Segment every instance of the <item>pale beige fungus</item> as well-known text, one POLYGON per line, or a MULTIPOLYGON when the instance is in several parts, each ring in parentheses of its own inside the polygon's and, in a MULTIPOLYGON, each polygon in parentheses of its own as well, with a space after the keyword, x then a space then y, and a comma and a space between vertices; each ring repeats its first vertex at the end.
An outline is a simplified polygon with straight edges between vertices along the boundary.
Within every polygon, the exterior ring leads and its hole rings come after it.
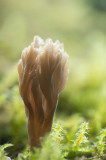
POLYGON ((64 46, 58 41, 54 42, 50 39, 48 39, 44 42, 39 36, 35 36, 33 41, 29 47, 25 48, 22 52, 21 58, 18 64, 19 82, 19 86, 20 94, 23 100, 25 105, 25 109, 27 117, 27 121, 28 131, 29 141, 31 148, 31 150, 34 146, 39 147, 41 143, 40 141, 40 137, 43 137, 46 133, 50 131, 52 126, 53 116, 57 105, 59 93, 65 86, 67 80, 68 74, 68 56, 66 52, 64 50, 64 46))

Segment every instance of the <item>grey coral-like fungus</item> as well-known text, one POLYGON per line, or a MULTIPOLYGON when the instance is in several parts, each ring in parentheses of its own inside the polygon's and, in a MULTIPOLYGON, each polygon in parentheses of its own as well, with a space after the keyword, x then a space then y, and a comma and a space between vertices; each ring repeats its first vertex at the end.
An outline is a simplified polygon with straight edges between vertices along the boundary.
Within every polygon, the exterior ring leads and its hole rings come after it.
POLYGON ((64 52, 64 46, 58 41, 57 40, 54 44, 51 39, 48 39, 44 42, 39 36, 35 36, 33 41, 29 47, 25 48, 22 52, 21 58, 18 64, 19 82, 19 86, 20 94, 24 102, 27 119, 27 124, 28 130, 29 142, 32 150, 34 146, 36 147, 40 147, 40 138, 44 136, 45 134, 51 130, 54 113, 56 109, 57 104, 60 91, 64 88, 67 80, 68 72, 68 63, 67 65, 68 56, 66 52, 64 52))

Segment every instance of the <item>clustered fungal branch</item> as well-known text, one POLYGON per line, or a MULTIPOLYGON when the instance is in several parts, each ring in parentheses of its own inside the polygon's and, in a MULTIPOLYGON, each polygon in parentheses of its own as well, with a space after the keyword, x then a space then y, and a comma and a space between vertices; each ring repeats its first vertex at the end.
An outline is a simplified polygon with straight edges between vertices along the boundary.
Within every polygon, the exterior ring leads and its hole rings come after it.
POLYGON ((57 104, 60 91, 64 88, 67 80, 68 72, 68 67, 67 63, 68 57, 67 53, 64 50, 64 46, 58 41, 57 40, 54 44, 51 39, 48 39, 44 42, 39 36, 35 36, 33 41, 29 47, 25 48, 22 52, 21 58, 18 64, 19 82, 19 88, 20 94, 24 102, 25 106, 25 110, 27 118, 27 122, 29 141, 31 148, 31 150, 34 146, 36 147, 40 147, 40 138, 44 136, 45 134, 51 130, 54 113, 56 109, 57 104))

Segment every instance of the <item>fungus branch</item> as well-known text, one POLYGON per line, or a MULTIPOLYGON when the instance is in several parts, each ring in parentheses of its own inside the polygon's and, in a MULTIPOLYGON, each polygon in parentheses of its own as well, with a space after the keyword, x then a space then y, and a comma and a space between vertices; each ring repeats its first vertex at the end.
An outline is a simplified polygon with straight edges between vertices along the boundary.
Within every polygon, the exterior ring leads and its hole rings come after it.
POLYGON ((68 74, 68 67, 67 62, 68 56, 66 52, 64 52, 64 48, 62 43, 61 45, 59 41, 56 41, 54 44, 51 39, 46 40, 45 44, 44 42, 40 37, 36 36, 35 38, 34 36, 34 41, 29 47, 24 49, 20 60, 18 64, 19 82, 19 88, 20 94, 24 102, 25 106, 25 110, 27 118, 28 133, 30 146, 31 146, 31 150, 34 146, 39 147, 40 147, 40 138, 44 136, 45 134, 51 130, 54 113, 58 102, 59 93, 65 86, 68 74))

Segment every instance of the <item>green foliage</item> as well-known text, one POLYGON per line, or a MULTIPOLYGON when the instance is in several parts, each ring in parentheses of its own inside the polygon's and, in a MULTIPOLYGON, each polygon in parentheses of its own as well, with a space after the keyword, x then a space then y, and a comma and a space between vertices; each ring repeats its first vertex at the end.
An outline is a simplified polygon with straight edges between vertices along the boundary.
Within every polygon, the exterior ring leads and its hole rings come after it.
MULTIPOLYGON (((100 156, 103 159, 105 159, 106 141, 106 129, 103 129, 100 134, 97 138, 94 138, 93 142, 89 141, 87 136, 88 134, 88 123, 84 122, 77 128, 77 129, 75 137, 75 140, 74 140, 66 141, 67 134, 66 129, 62 127, 60 123, 54 124, 53 127, 51 134, 47 135, 42 139, 41 138, 42 143, 42 147, 40 149, 34 148, 34 152, 30 152, 29 146, 25 148, 22 152, 23 153, 19 153, 15 160, 43 160, 41 159, 50 160, 64 160, 68 158, 74 160, 76 156, 77 158, 78 156, 78 160, 80 160, 80 157, 83 156, 85 160, 90 158, 91 159, 101 159, 100 156), (72 145, 71 146, 70 141, 72 141, 72 145), (95 145, 92 145, 92 143, 95 143, 95 145)), ((7 144, 0 147, 0 153, 1 157, 5 158, 6 154, 7 155, 4 149, 12 145, 8 144, 7 144)), ((73 134, 72 132, 71 134, 73 134)), ((3 160, 5 160, 4 158, 3 160)))
POLYGON ((106 129, 103 129, 98 137, 97 145, 96 145, 98 152, 101 157, 103 157, 104 153, 104 151, 106 148, 106 129))
POLYGON ((25 148, 22 153, 19 153, 17 158, 15 159, 20 160, 29 160, 30 154, 29 146, 25 148))
POLYGON ((3 138, 5 141, 5 138, 9 136, 9 139, 6 140, 8 141, 8 140, 10 141, 11 139, 11 143, 14 144, 13 151, 15 152, 20 146, 24 146, 26 142, 27 136, 26 115, 25 117, 24 105, 22 101, 20 96, 19 95, 19 90, 18 86, 16 86, 10 90, 7 90, 7 93, 1 95, 0 97, 1 101, 0 110, 1 110, 0 115, 0 138, 3 138), (4 116, 6 116, 6 117, 4 120, 4 116), (22 139, 19 138, 21 137, 22 139))
POLYGON ((7 151, 6 153, 5 149, 14 145, 10 144, 5 144, 1 146, 0 147, 0 160, 7 160, 7 151))
POLYGON ((46 136, 42 141, 42 148, 40 150, 36 149, 35 150, 35 154, 31 154, 31 160, 43 160, 41 159, 50 160, 64 160, 64 156, 66 156, 66 153, 64 149, 64 144, 62 143, 63 135, 63 130, 60 124, 55 124, 53 128, 51 134, 46 136))
MULTIPOLYGON (((75 140, 73 145, 74 151, 81 150, 83 150, 81 147, 83 144, 88 142, 86 135, 87 134, 88 126, 88 125, 85 121, 84 124, 83 122, 81 126, 80 126, 78 131, 76 135, 76 140, 75 140)), ((85 149, 85 148, 84 147, 84 149, 85 149)))

